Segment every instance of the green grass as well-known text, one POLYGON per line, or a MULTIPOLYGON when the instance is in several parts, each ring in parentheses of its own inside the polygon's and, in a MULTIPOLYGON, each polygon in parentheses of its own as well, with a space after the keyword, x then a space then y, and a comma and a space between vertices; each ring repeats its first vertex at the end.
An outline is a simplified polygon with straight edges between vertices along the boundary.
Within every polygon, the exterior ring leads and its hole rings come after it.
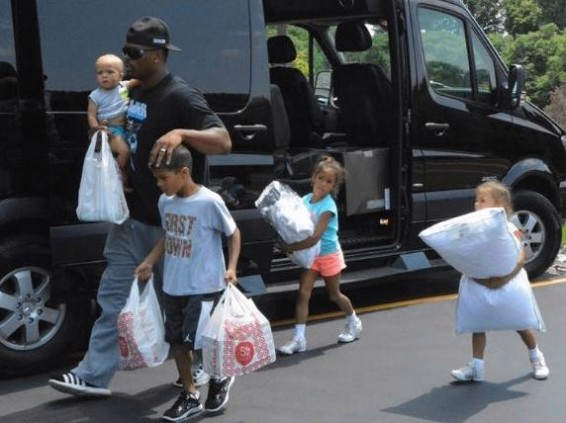
POLYGON ((562 246, 565 246, 566 244, 566 225, 562 227, 562 246))

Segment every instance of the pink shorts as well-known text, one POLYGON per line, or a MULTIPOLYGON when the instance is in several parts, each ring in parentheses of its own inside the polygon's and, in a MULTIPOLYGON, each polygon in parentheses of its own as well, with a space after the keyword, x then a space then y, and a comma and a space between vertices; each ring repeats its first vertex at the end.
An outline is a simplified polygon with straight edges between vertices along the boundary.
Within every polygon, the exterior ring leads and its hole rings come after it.
POLYGON ((325 277, 329 277, 334 276, 340 273, 346 266, 343 254, 341 250, 332 253, 327 255, 318 256, 314 261, 310 269, 319 272, 321 276, 325 277))

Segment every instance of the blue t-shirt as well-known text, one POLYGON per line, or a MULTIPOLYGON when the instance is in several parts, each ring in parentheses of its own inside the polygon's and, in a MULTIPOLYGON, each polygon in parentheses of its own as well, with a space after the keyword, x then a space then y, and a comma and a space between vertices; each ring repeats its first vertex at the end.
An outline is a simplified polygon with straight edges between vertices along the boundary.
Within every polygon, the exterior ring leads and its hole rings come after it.
POLYGON ((338 238, 338 216, 336 203, 330 194, 327 195, 319 201, 315 203, 311 203, 312 193, 303 196, 303 200, 308 209, 315 224, 315 227, 321 215, 326 212, 330 212, 332 216, 325 231, 323 233, 320 241, 321 245, 320 256, 327 255, 340 250, 340 246, 338 238))

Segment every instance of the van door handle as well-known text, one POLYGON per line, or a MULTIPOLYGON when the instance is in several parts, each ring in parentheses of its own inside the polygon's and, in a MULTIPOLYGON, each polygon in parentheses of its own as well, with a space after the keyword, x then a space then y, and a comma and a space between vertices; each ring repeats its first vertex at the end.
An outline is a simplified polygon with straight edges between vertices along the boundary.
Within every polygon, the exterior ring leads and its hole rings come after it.
POLYGON ((257 133, 264 132, 267 130, 267 126, 262 124, 256 124, 252 125, 234 125, 234 130, 237 131, 244 140, 249 141, 255 137, 257 133))
POLYGON ((436 136, 443 136, 446 131, 450 128, 450 125, 446 123, 427 122, 426 124, 425 122, 425 129, 434 132, 436 136))

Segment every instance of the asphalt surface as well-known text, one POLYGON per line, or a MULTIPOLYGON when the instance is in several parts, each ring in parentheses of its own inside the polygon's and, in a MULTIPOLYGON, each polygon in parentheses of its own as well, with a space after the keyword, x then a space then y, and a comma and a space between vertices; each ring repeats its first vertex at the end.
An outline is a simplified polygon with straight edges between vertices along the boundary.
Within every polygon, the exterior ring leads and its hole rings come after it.
MULTIPOLYGON (((401 423, 424 422, 469 423, 476 422, 520 423, 525 422, 564 423, 566 419, 566 362, 564 358, 566 339, 564 310, 566 301, 566 278, 554 275, 550 281, 535 284, 535 293, 549 332, 537 334, 539 345, 547 358, 551 373, 547 381, 537 381, 532 378, 527 352, 519 337, 513 332, 489 333, 486 355, 486 380, 482 383, 454 383, 449 371, 466 363, 471 357, 469 336, 454 334, 455 296, 359 308, 364 327, 361 339, 345 346, 335 342, 343 324, 342 319, 330 319, 311 323, 307 329, 308 351, 287 357, 278 357, 275 363, 255 373, 238 378, 230 393, 230 402, 222 414, 197 416, 189 421, 234 423, 343 422, 401 423)), ((139 422, 158 421, 161 415, 173 402, 179 390, 171 385, 177 376, 173 360, 157 368, 118 372, 112 383, 113 396, 107 399, 88 400, 67 396, 51 389, 47 384, 48 374, 0 381, 0 422, 139 422)), ((278 347, 292 336, 292 326, 274 327, 274 338, 278 347)))

